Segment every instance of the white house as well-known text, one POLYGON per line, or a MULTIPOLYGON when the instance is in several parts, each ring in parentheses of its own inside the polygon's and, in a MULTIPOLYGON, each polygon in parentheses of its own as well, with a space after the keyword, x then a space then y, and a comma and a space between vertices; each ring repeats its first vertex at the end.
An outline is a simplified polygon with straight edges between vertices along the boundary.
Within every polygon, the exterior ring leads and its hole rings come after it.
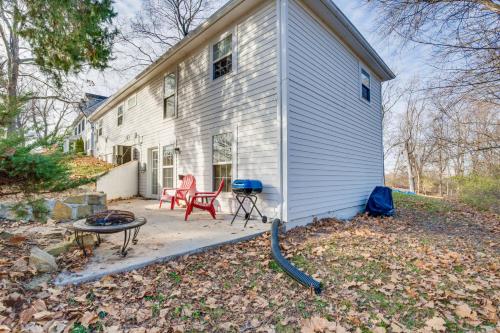
MULTIPOLYGON (((162 187, 177 186, 179 175, 192 174, 196 177, 198 190, 214 190, 223 178, 229 185, 233 179, 260 179, 265 186, 259 204, 269 218, 279 217, 292 226, 311 222, 312 218, 325 216, 350 217, 361 210, 374 186, 383 184, 384 175, 382 137, 381 82, 395 78, 393 73, 341 11, 329 0, 232 0, 115 94, 103 102, 90 117, 96 128, 96 156, 108 161, 137 159, 140 163, 138 192, 144 197, 157 198, 162 187)), ((233 211, 235 204, 228 184, 220 201, 222 210, 233 211)))
POLYGON ((102 104, 107 97, 88 93, 86 93, 84 99, 83 99, 79 108, 79 113, 73 122, 70 128, 70 135, 64 140, 63 151, 68 152, 72 149, 75 142, 81 138, 84 143, 84 149, 87 155, 93 155, 93 152, 95 140, 94 140, 92 124, 89 120, 90 115, 102 104))

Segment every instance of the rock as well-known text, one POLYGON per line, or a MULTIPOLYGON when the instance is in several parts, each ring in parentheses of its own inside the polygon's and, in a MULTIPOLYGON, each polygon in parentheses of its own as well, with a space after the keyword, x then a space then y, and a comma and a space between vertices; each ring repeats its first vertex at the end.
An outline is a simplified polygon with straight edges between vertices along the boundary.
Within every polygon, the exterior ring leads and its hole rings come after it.
POLYGON ((58 267, 54 257, 53 256, 37 247, 33 247, 30 253, 29 264, 37 270, 37 272, 48 272, 57 271, 58 267))
POLYGON ((62 221, 71 220, 72 216, 72 208, 59 201, 56 201, 56 202, 53 209, 51 214, 51 218, 57 221, 62 221))
POLYGON ((28 264, 24 258, 20 258, 16 260, 11 267, 11 270, 17 272, 25 272, 29 271, 29 267, 28 264))
POLYGON ((74 242, 68 241, 63 241, 56 244, 51 245, 44 249, 46 252, 56 257, 63 253, 67 252, 75 245, 74 242))
POLYGON ((85 204, 86 202, 86 195, 82 194, 83 195, 79 195, 71 196, 69 197, 64 200, 64 203, 71 204, 85 204))
POLYGON ((77 206, 76 217, 78 219, 86 217, 92 214, 92 207, 88 205, 77 206))
POLYGON ((86 194, 87 198, 87 204, 92 205, 106 205, 106 195, 105 193, 97 192, 95 193, 90 193, 86 194))
MULTIPOLYGON (((83 243, 85 247, 92 247, 96 245, 97 243, 97 238, 96 234, 92 233, 85 233, 81 238, 83 239, 83 243)), ((75 237, 73 234, 70 238, 70 240, 71 244, 76 245, 78 245, 75 239, 75 237)))

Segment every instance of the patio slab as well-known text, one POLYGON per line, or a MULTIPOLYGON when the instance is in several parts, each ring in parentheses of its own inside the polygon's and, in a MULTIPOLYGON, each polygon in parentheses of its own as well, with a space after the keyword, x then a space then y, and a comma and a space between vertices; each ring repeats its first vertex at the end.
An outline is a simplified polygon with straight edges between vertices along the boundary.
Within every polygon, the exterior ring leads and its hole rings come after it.
POLYGON ((232 215, 217 213, 217 220, 213 220, 207 212, 194 211, 188 221, 184 221, 184 209, 158 208, 158 200, 132 199, 114 202, 108 205, 108 209, 116 209, 132 211, 138 217, 143 217, 147 218, 147 223, 141 228, 136 245, 131 244, 126 257, 120 257, 119 252, 123 242, 123 233, 102 236, 103 241, 99 247, 95 248, 93 256, 83 270, 75 273, 69 272, 63 272, 56 278, 55 283, 60 285, 81 283, 96 280, 106 275, 135 270, 154 263, 163 262, 185 255, 199 252, 225 244, 250 239, 270 230, 270 223, 265 224, 258 220, 250 220, 245 229, 243 218, 238 218, 231 227, 230 223, 232 215))

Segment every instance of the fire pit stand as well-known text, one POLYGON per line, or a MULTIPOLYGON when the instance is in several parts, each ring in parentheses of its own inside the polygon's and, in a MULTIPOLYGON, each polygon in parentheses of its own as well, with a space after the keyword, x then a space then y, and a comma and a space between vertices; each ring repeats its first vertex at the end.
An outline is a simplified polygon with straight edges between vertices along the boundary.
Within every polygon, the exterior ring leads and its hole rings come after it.
POLYGON ((120 253, 123 257, 127 255, 127 249, 131 240, 134 245, 138 242, 137 237, 141 227, 146 223, 146 219, 141 217, 137 218, 130 212, 118 211, 106 211, 93 215, 86 219, 77 221, 71 227, 75 234, 75 239, 78 245, 83 251, 84 255, 87 256, 87 253, 85 249, 84 236, 87 233, 93 233, 97 235, 97 247, 101 242, 100 234, 110 234, 124 232, 124 238, 122 247, 120 253))

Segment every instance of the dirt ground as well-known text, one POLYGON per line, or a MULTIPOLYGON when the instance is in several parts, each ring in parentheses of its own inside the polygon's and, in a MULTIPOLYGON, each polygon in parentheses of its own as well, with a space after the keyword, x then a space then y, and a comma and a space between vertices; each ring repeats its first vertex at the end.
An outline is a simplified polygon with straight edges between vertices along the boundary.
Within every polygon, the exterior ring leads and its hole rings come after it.
MULTIPOLYGON (((281 241, 284 253, 293 263, 322 282, 325 291, 320 295, 315 295, 289 278, 271 258, 269 234, 247 242, 231 245, 164 264, 152 265, 138 271, 106 277, 99 281, 78 286, 57 287, 48 282, 28 285, 35 273, 26 265, 30 247, 42 241, 43 237, 32 239, 11 239, 7 233, 12 226, 6 223, 0 224, 4 236, 0 240, 0 332, 213 332, 462 332, 475 331, 500 332, 498 321, 500 299, 499 248, 500 219, 498 215, 475 211, 467 207, 448 203, 444 206, 402 198, 397 204, 399 213, 393 218, 372 218, 362 215, 349 222, 323 220, 309 226, 292 230, 281 241)), ((61 267, 77 267, 84 260, 76 249, 58 260, 61 267)))

